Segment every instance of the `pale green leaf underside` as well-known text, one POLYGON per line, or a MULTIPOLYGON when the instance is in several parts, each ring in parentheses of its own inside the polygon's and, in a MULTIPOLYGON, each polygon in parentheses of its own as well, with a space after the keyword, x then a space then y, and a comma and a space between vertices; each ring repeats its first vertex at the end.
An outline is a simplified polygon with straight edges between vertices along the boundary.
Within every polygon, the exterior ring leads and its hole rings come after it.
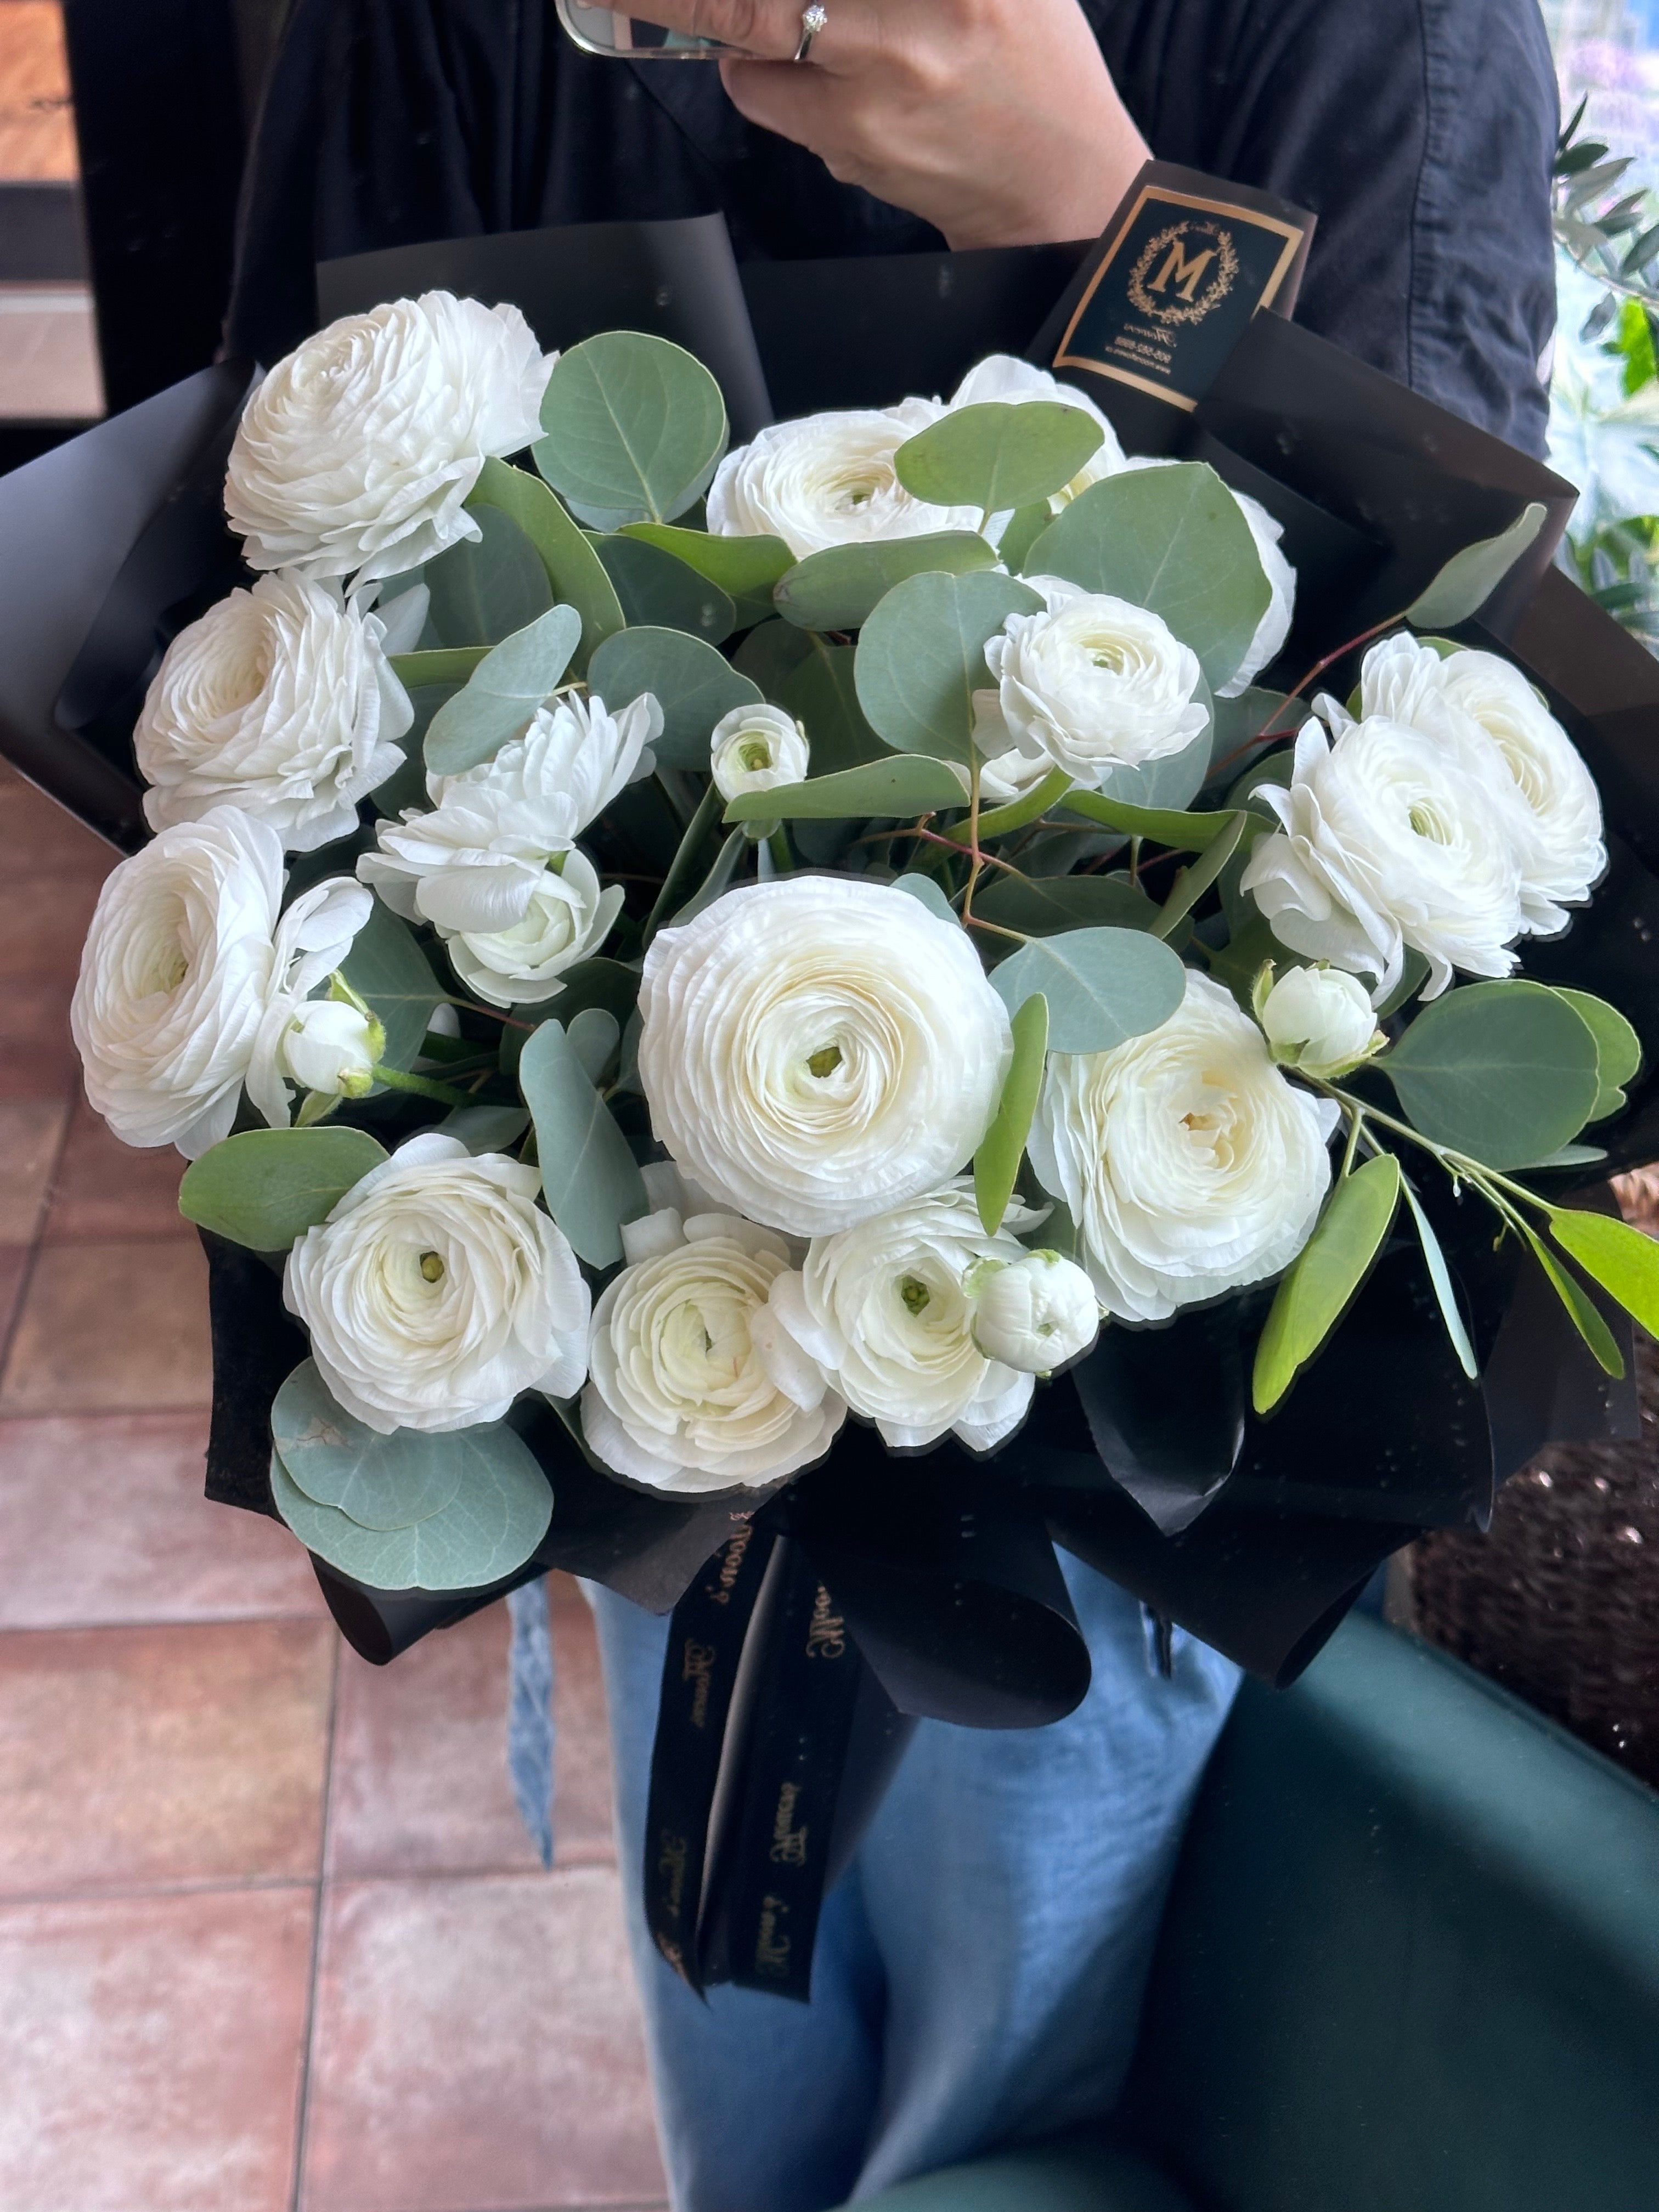
POLYGON ((288 1526, 315 1556, 372 1589, 443 1590, 482 1588, 512 1574, 532 1555, 550 1523, 554 1496, 534 1455, 510 1428, 496 1425, 454 1433, 441 1440, 461 1463, 456 1494, 443 1510, 409 1527, 387 1530, 367 1528, 340 1510, 307 1497, 273 1452, 270 1471, 273 1499, 288 1526))
POLYGON ((272 1442, 290 1480, 314 1503, 336 1509, 366 1528, 383 1532, 409 1528, 449 1506, 460 1486, 465 1460, 449 1437, 404 1429, 382 1436, 337 1405, 313 1359, 307 1359, 293 1370, 276 1393, 271 1413, 272 1442))
POLYGON ((1048 1003, 1048 1043, 1051 1050, 1070 1054, 1101 1053, 1159 1027, 1179 1008, 1185 993, 1186 970, 1171 948, 1139 930, 1109 927, 1083 929, 1031 942, 995 968, 990 980, 1012 1015, 1031 996, 1042 994, 1048 1003))
POLYGON ((872 613, 860 635, 854 669, 859 701, 872 729, 896 750, 968 763, 975 718, 973 695, 991 686, 983 647, 1012 613, 1041 611, 1043 603, 1036 592, 1011 578, 989 572, 957 576, 931 573, 911 576, 889 592, 872 613))
POLYGON ((254 1129, 229 1136, 189 1165, 179 1188, 179 1206, 183 1216, 214 1233, 257 1251, 286 1251, 306 1231, 323 1221, 346 1192, 389 1155, 368 1133, 343 1125, 300 1130, 254 1129))
POLYGON ((524 1047, 519 1063, 519 1079, 533 1121, 544 1195, 550 1212, 580 1259, 599 1268, 613 1265, 623 1258, 619 1225, 644 1213, 648 1206, 643 1182, 627 1141, 602 1100, 566 1032, 556 1019, 543 1022, 524 1047))
POLYGON ((581 636, 581 617, 574 606, 557 605, 494 647, 475 670, 463 690, 441 706, 428 729, 423 753, 428 769, 437 775, 457 775, 493 757, 503 744, 523 730, 565 674, 581 636))
POLYGON ((1551 1215, 1550 1230, 1556 1242, 1654 1336, 1659 1337, 1659 1244, 1630 1224, 1602 1214, 1573 1209, 1559 1209, 1551 1215))

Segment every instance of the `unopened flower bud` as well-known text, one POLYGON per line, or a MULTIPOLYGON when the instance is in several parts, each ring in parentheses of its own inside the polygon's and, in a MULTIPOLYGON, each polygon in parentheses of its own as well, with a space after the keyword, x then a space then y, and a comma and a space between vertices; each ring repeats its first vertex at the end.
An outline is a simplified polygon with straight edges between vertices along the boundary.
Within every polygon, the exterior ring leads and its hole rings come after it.
POLYGON ((972 1336, 982 1355, 1022 1372, 1047 1375, 1089 1348, 1098 1333, 1099 1306, 1090 1278, 1081 1267, 1053 1250, 1036 1250, 1006 1265, 990 1260, 970 1270, 964 1287, 974 1302, 972 1336))

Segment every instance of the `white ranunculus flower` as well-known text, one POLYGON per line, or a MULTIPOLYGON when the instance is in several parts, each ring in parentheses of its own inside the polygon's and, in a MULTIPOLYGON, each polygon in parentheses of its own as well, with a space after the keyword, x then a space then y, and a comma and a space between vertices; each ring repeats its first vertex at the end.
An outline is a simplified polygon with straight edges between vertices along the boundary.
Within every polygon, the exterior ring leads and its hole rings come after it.
POLYGON ((1279 1274, 1311 1235, 1331 1179, 1327 1145, 1338 1109, 1291 1084, 1273 1064, 1260 1031, 1218 983, 1189 971, 1182 1006, 1159 1029, 1098 1055, 1050 1055, 1029 1151, 1042 1185, 1066 1202, 1080 1230, 1087 1267, 1108 1311, 1130 1322, 1162 1321, 1182 1308, 1279 1274))
POLYGON ((606 1289, 592 1316, 590 1379, 582 1405, 583 1432, 592 1451, 616 1473, 659 1489, 685 1494, 766 1486, 822 1458, 844 1419, 846 1407, 807 1362, 786 1362, 780 1380, 761 1355, 754 1327, 767 1313, 769 1291, 791 1262, 784 1239, 730 1214, 708 1213, 684 1218, 677 1209, 659 1211, 624 1231, 628 1264, 606 1289))
POLYGON ((805 781, 809 773, 810 747, 803 727, 782 709, 764 703, 738 708, 717 722, 711 737, 711 772, 715 787, 728 803, 741 795, 805 781))
POLYGON ((410 1139, 344 1194, 323 1224, 308 1231, 292 1249, 284 1273, 284 1300, 308 1330, 316 1364, 337 1402, 382 1435, 401 1428, 446 1433, 501 1419, 521 1392, 535 1389, 560 1399, 573 1397, 586 1378, 590 1296, 570 1245, 535 1200, 541 1184, 538 1170, 498 1153, 471 1157, 461 1141, 429 1130, 410 1139))
POLYGON ((1375 1002, 1380 1005, 1400 981, 1406 947, 1416 949, 1430 964, 1425 998, 1443 991, 1455 969, 1490 978, 1508 975, 1516 965, 1511 946, 1523 931, 1512 793, 1491 748, 1461 743, 1450 730, 1436 735, 1378 717, 1344 726, 1333 744, 1317 722, 1305 724, 1297 741, 1290 788, 1264 782, 1256 787, 1283 826, 1257 842, 1242 879, 1280 941, 1295 951, 1376 979, 1375 1002))
POLYGON ((356 887, 343 878, 316 886, 278 921, 283 881, 282 841, 270 827, 226 806, 211 810, 200 822, 175 824, 113 871, 102 889, 85 945, 70 1012, 90 1102, 123 1142, 143 1148, 173 1143, 192 1159, 228 1134, 263 1038, 341 960, 368 910, 356 887))
POLYGON ((796 877, 731 890, 685 925, 660 932, 647 953, 641 995, 640 1074, 657 1135, 683 1170, 736 1212, 791 1234, 813 1236, 840 1230, 938 1186, 969 1162, 994 1113, 1012 1049, 1009 1018, 964 931, 942 921, 904 891, 846 877, 796 877))
MULTIPOLYGON (((598 952, 613 928, 625 896, 622 885, 604 889, 591 860, 577 848, 552 858, 533 884, 522 915, 501 928, 443 926, 440 931, 459 977, 474 994, 497 1006, 538 1004, 556 996, 565 988, 562 978, 568 969, 598 952)), ((447 907, 456 917, 466 910, 464 893, 447 907)))
POLYGON ((708 528, 717 535, 770 534, 784 540, 799 560, 831 546, 952 530, 977 530, 981 518, 978 509, 937 507, 915 499, 899 484, 892 465, 896 448, 939 419, 945 410, 937 401, 912 398, 890 409, 828 412, 763 429, 752 442, 730 453, 720 465, 707 498, 708 528))
POLYGON ((1060 381, 1050 373, 1011 356, 992 356, 979 363, 963 381, 950 402, 951 410, 990 403, 1022 404, 1040 400, 1066 405, 1085 413, 1103 433, 1101 446, 1073 480, 1049 501, 1055 513, 1094 483, 1115 473, 1126 465, 1122 449, 1110 421, 1081 388, 1060 381))
POLYGON ((272 574, 229 595, 174 638, 151 685, 133 734, 137 766, 149 785, 143 811, 152 830, 199 818, 213 805, 230 805, 273 827, 289 851, 310 852, 356 829, 358 800, 394 775, 405 757, 397 742, 412 725, 412 707, 384 651, 384 622, 343 600, 337 588, 292 574, 272 574))
MULTIPOLYGON (((1018 1427, 1031 1403, 1032 1376, 987 1357, 975 1338, 975 1301, 966 1286, 969 1275, 988 1260, 1018 1263, 1026 1255, 1007 1227, 988 1237, 981 1223, 970 1181, 965 1179, 832 1236, 814 1238, 802 1273, 779 1273, 769 1298, 777 1332, 767 1340, 767 1352, 781 1375, 803 1355, 826 1376, 854 1412, 874 1423, 892 1449, 925 1449, 951 1431, 975 1450, 990 1450, 1018 1427)), ((1008 1218, 1023 1224, 1038 1218, 1015 1208, 1008 1218)))
POLYGON ((1374 647, 1365 658, 1361 679, 1361 718, 1380 715, 1438 734, 1454 716, 1466 742, 1478 731, 1494 744, 1520 799, 1514 830, 1521 872, 1521 900, 1528 933, 1553 934, 1568 926, 1569 908, 1584 903, 1607 866, 1602 808, 1597 787, 1575 744, 1518 668, 1495 654, 1462 649, 1444 657, 1402 633, 1374 647))
POLYGON ((540 404, 556 356, 544 356, 521 311, 434 291, 336 321, 276 364, 250 397, 231 452, 226 486, 226 512, 252 566, 372 581, 414 568, 480 529, 464 508, 488 458, 510 455, 540 437, 540 404))
POLYGON ((303 1090, 325 1097, 363 1097, 373 1086, 374 1071, 385 1048, 385 1031, 377 1019, 347 1000, 325 998, 305 1001, 289 1018, 280 1038, 280 1073, 303 1090))
POLYGON ((1057 765, 1085 787, 1095 788, 1112 767, 1141 765, 1182 750, 1207 726, 1207 709, 1195 696, 1202 678, 1199 659, 1155 614, 1110 596, 1090 593, 1062 580, 1037 576, 1023 579, 1046 601, 1044 612, 1012 615, 986 647, 986 662, 996 683, 1002 721, 1019 750, 1041 760, 1044 774, 1057 765))
POLYGON ((1101 1314, 1093 1285, 1085 1270, 1057 1252, 1039 1249, 1018 1259, 986 1261, 969 1271, 967 1285, 973 1303, 972 1334, 984 1355, 1017 1370, 1046 1376, 1087 1351, 1097 1337, 1101 1314))
MULTIPOLYGON (((1231 493, 1250 533, 1270 589, 1270 599, 1237 670, 1228 682, 1217 687, 1218 697, 1240 696, 1281 651, 1289 635, 1294 614, 1297 575, 1281 550, 1283 527, 1258 501, 1248 494, 1235 490, 1231 493)), ((1136 456, 1121 465, 1127 471, 1176 465, 1172 459, 1136 456)))
POLYGON ((1382 1042, 1370 1001, 1363 984, 1352 975, 1331 967, 1293 968, 1261 993, 1257 1016, 1275 1060, 1329 1080, 1355 1066, 1382 1042))
POLYGON ((289 1101, 285 1082, 289 1042, 313 992, 343 965, 355 937, 368 919, 374 901, 368 890, 350 878, 331 878, 304 892, 282 915, 276 933, 273 962, 263 1019, 256 1036, 246 1077, 248 1097, 267 1122, 276 1128, 289 1126, 289 1101))

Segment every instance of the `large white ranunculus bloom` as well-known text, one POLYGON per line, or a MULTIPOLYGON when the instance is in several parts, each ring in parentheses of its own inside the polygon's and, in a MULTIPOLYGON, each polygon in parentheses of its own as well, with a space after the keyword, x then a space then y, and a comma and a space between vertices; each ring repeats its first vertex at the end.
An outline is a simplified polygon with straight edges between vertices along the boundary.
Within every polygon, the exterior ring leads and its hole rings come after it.
POLYGON ((282 845, 274 830, 228 807, 211 810, 200 822, 175 824, 113 871, 102 889, 85 945, 70 1012, 90 1102, 123 1142, 143 1148, 172 1143, 192 1159, 228 1134, 267 1023, 290 1013, 297 1001, 342 959, 367 911, 356 887, 343 878, 316 886, 278 921, 283 881, 282 845))
POLYGON ((732 890, 683 927, 661 931, 647 953, 641 996, 640 1074, 657 1135, 684 1172, 736 1212, 793 1235, 829 1234, 939 1186, 969 1162, 994 1113, 1012 1048, 1009 1019, 965 933, 903 892, 849 878, 797 877, 732 890))
POLYGON ((396 774, 405 757, 397 743, 412 724, 412 708, 385 652, 383 621, 343 600, 337 589, 291 574, 262 576, 250 591, 236 590, 174 638, 151 685, 133 733, 137 766, 148 783, 144 814, 153 830, 200 817, 215 805, 230 805, 270 824, 288 850, 308 853, 356 829, 358 800, 396 774))
POLYGON ((539 1003, 558 994, 563 971, 599 949, 624 902, 622 886, 602 890, 592 862, 571 842, 635 773, 647 744, 661 732, 660 708, 648 694, 613 717, 598 702, 567 702, 539 713, 524 738, 505 744, 492 759, 458 776, 429 778, 434 809, 379 824, 380 851, 362 856, 357 871, 398 915, 435 925, 468 987, 495 1005, 539 1003))
POLYGON ((1430 964, 1425 998, 1443 991, 1455 969, 1490 978, 1508 975, 1516 965, 1511 945, 1524 931, 1512 792, 1491 747, 1459 743, 1451 731, 1435 735, 1380 717, 1346 725, 1332 744, 1316 721, 1305 724, 1297 740, 1290 789, 1264 782, 1256 787, 1283 826, 1258 841, 1242 879, 1283 944, 1303 954, 1376 979, 1375 1000, 1380 1005, 1401 980, 1406 947, 1416 949, 1430 964))
POLYGON ((970 405, 999 403, 1019 404, 1038 400, 1066 405, 1086 414, 1103 432, 1102 444, 1074 479, 1050 499, 1050 507, 1057 512, 1089 487, 1118 471, 1125 465, 1125 454, 1109 420, 1079 387, 1061 382, 1050 373, 1012 356, 992 356, 975 366, 949 402, 951 410, 970 405))
POLYGON ((480 529, 464 508, 488 458, 509 456, 541 435, 539 407, 556 356, 545 356, 519 308, 505 305, 491 307, 438 290, 334 322, 273 368, 250 398, 232 449, 226 484, 226 512, 252 566, 368 581, 412 569, 480 529))
POLYGON ((582 1402, 583 1431, 590 1449, 617 1474, 680 1494, 763 1486, 821 1459, 844 1419, 846 1407, 816 1370, 799 1358, 782 1366, 781 1378, 763 1358, 754 1332, 774 1282, 791 1264, 784 1239, 733 1216, 710 1212, 684 1218, 677 1209, 664 1209, 623 1229, 627 1266, 605 1291, 592 1316, 590 1381, 582 1402))
POLYGON ((590 1296, 569 1243, 536 1201, 538 1171, 502 1155, 470 1156, 461 1141, 429 1131, 413 1138, 345 1194, 325 1219, 296 1243, 285 1266, 284 1300, 308 1330, 318 1368, 338 1404, 382 1435, 401 1428, 445 1433, 502 1419, 520 1393, 535 1389, 558 1399, 574 1396, 586 1377, 590 1296))
POLYGON ((1576 746, 1518 668, 1494 653, 1460 649, 1444 657, 1403 633, 1380 643, 1367 654, 1361 679, 1361 717, 1381 715, 1439 733, 1452 716, 1465 743, 1480 732, 1496 747, 1521 801, 1513 827, 1521 873, 1521 902, 1528 933, 1552 934, 1567 927, 1570 907, 1583 904, 1607 866, 1602 809, 1597 787, 1576 746))
POLYGON ((715 534, 769 534, 784 540, 799 560, 830 546, 951 530, 976 530, 981 517, 976 509, 937 507, 914 498, 898 482, 892 462, 897 447, 939 420, 944 411, 938 402, 909 398, 893 409, 828 412, 763 429, 751 443, 734 450, 720 463, 707 498, 708 528, 715 534))
POLYGON ((1085 787, 1094 787, 1116 765, 1137 766, 1180 752, 1207 727, 1207 709, 1196 695, 1202 677, 1199 660, 1158 615, 1109 595, 1090 593, 1060 579, 1037 576, 1023 579, 1044 599, 1043 612, 1012 615, 986 647, 986 662, 997 684, 1001 720, 1018 749, 1042 762, 1044 772, 1058 765, 1085 787))
POLYGON ((1051 1055, 1030 1142, 1030 1157, 1045 1188, 1065 1200, 1081 1233, 1088 1268, 1104 1307, 1121 1318, 1145 1323, 1280 1273, 1310 1236, 1331 1180, 1327 1144, 1338 1109, 1291 1085, 1273 1064, 1260 1031, 1218 984, 1189 971, 1183 1005, 1159 1029, 1098 1055, 1051 1055))
POLYGON ((741 795, 804 781, 809 774, 810 747, 803 727, 781 708, 763 703, 735 708, 715 725, 711 738, 711 774, 715 787, 728 803, 741 795))
POLYGON ((1259 994, 1258 1018, 1275 1060, 1313 1076, 1329 1079, 1349 1070, 1383 1042, 1367 992, 1356 976, 1338 969, 1316 967, 1293 968, 1259 994))
MULTIPOLYGON (((981 1223, 971 1183, 965 1179, 836 1234, 813 1239, 803 1272, 780 1274, 771 1289, 770 1307, 778 1334, 768 1340, 769 1352, 777 1364, 803 1355, 820 1370, 855 1413, 875 1423, 884 1442, 894 1449, 924 1449, 951 1431, 975 1450, 989 1450, 1012 1433, 1030 1409, 1033 1376, 987 1358, 975 1337, 975 1302, 967 1285, 971 1273, 988 1261, 1018 1264, 1026 1255, 1006 1228, 988 1237, 981 1223)), ((1022 1224, 1039 1218, 1014 1208, 1009 1218, 1022 1224)))

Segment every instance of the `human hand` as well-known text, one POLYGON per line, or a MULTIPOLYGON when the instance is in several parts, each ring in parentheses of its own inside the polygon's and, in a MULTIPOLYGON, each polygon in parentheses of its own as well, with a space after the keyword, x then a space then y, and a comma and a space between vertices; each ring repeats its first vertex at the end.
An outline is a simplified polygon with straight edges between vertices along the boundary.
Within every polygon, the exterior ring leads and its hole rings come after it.
POLYGON ((748 119, 817 153, 834 176, 932 222, 955 249, 1083 238, 1097 234, 1147 154, 1076 0, 823 0, 829 21, 812 46, 810 65, 791 65, 801 37, 803 0, 635 0, 635 13, 663 27, 720 40, 758 58, 721 60, 722 80, 733 103, 748 119))

